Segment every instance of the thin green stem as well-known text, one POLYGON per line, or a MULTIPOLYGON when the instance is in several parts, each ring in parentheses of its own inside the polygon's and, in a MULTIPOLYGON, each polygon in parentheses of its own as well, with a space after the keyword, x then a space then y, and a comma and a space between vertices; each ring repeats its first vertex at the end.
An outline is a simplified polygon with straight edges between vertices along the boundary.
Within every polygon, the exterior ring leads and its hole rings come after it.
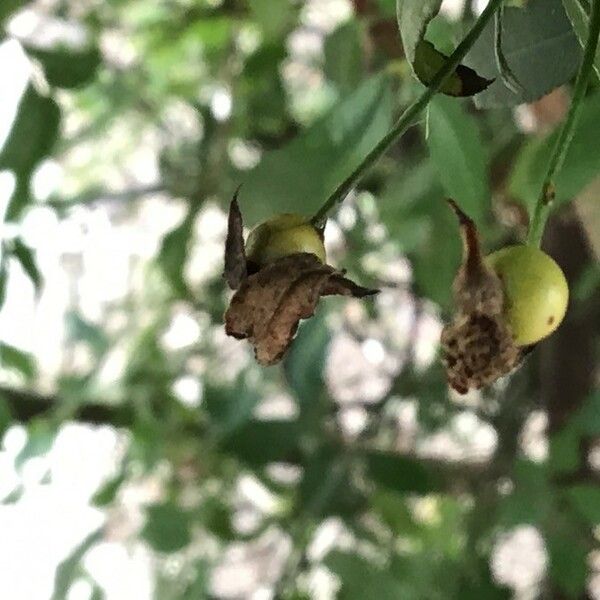
POLYGON ((504 0, 491 0, 464 39, 433 78, 430 84, 417 100, 404 111, 392 128, 369 153, 360 164, 332 193, 311 220, 315 225, 323 222, 328 214, 337 204, 342 202, 352 188, 373 165, 409 127, 417 116, 423 110, 452 74, 478 38, 485 27, 504 0))
POLYGON ((596 51, 600 34, 600 0, 594 0, 589 23, 588 38, 585 46, 583 59, 576 80, 573 96, 567 117, 563 125, 549 161, 545 178, 534 211, 529 228, 527 243, 532 246, 540 247, 546 223, 551 211, 551 207, 555 196, 555 188, 554 181, 563 164, 575 133, 577 123, 580 116, 584 98, 593 68, 596 51))

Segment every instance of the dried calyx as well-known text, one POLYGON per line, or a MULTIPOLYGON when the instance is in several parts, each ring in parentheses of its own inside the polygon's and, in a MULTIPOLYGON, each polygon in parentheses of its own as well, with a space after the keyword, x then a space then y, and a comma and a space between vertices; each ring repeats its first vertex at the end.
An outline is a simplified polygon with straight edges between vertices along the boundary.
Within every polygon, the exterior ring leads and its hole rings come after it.
MULTIPOLYGON (((226 333, 239 339, 248 339, 254 348, 257 361, 263 365, 271 365, 280 361, 291 343, 301 319, 307 319, 313 315, 321 295, 342 295, 360 298, 374 294, 378 291, 359 286, 345 277, 343 272, 323 263, 324 253, 315 253, 297 250, 303 247, 292 240, 290 253, 281 252, 281 232, 278 231, 273 246, 259 244, 260 248, 256 251, 257 243, 253 242, 250 248, 253 260, 248 260, 244 243, 242 218, 236 197, 233 198, 230 208, 225 254, 225 267, 224 276, 230 288, 236 290, 224 317, 226 333), (256 257, 269 259, 256 261, 256 257)), ((308 233, 297 228, 313 227, 303 221, 296 223, 288 219, 291 228, 289 233, 292 237, 299 232, 304 235, 308 233)))
POLYGON ((478 232, 474 223, 458 206, 454 201, 448 200, 458 218, 463 242, 463 261, 454 281, 453 288, 456 310, 452 322, 444 327, 441 338, 443 357, 449 385, 463 395, 471 389, 479 389, 488 385, 515 369, 530 350, 531 346, 521 347, 516 345, 511 330, 505 319, 505 309, 506 299, 502 281, 495 271, 487 265, 482 256, 478 232))

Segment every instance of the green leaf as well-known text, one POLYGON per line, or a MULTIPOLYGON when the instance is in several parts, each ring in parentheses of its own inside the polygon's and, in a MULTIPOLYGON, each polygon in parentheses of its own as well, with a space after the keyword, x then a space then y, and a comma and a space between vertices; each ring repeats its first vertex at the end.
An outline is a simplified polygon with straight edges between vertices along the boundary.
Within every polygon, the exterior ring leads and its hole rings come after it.
MULTIPOLYGON (((563 5, 575 32, 581 47, 584 48, 588 38, 588 32, 590 17, 590 9, 587 1, 581 0, 562 0, 563 5)), ((600 77, 600 46, 596 51, 594 63, 594 68, 598 77, 600 77)))
POLYGON ((330 112, 285 147, 266 155, 257 168, 250 173, 240 189, 239 199, 245 224, 249 226, 270 216, 274 212, 297 212, 308 215, 316 211, 340 182, 348 176, 388 131, 392 121, 393 102, 387 78, 381 75, 367 80, 352 94, 333 107, 330 112))
POLYGON ((4 259, 4 252, 0 250, 1 254, 0 259, 0 309, 3 306, 6 298, 7 276, 6 263, 4 259))
POLYGON ((204 527, 220 539, 226 541, 232 541, 235 537, 235 531, 232 522, 232 516, 230 508, 225 503, 225 498, 221 497, 210 497, 204 500, 200 506, 199 517, 204 527))
POLYGON ((596 436, 600 436, 600 392, 593 394, 587 399, 573 418, 574 425, 582 435, 596 436))
POLYGON ((22 6, 28 3, 29 0, 3 0, 0 4, 0 25, 13 13, 17 11, 22 6))
POLYGON ((38 93, 33 86, 29 85, 20 102, 16 116, 7 139, 0 153, 0 169, 11 169, 17 177, 17 184, 6 213, 5 220, 13 221, 20 216, 23 209, 32 200, 29 191, 29 180, 37 164, 50 153, 58 137, 60 120, 60 110, 55 101, 38 93))
POLYGON ((596 526, 600 524, 600 489, 597 485, 589 484, 581 484, 570 487, 565 491, 571 503, 580 514, 592 525, 596 526))
POLYGON ((148 507, 146 511, 146 523, 141 533, 141 537, 147 541, 153 549, 159 552, 171 553, 180 550, 186 546, 191 542, 191 531, 190 533, 191 522, 190 515, 181 508, 173 504, 157 504, 148 507))
POLYGON ((414 65, 416 49, 420 41, 424 39, 425 34, 428 24, 438 13, 443 0, 397 0, 396 6, 398 25, 404 48, 405 54, 410 63, 414 65))
MULTIPOLYGON (((555 200, 557 205, 572 200, 590 183, 597 177, 600 170, 600 154, 589 150, 595 146, 600 135, 600 94, 596 94, 584 100, 579 121, 562 167, 555 178, 556 195, 555 200)), ((532 214, 545 176, 548 162, 559 131, 555 131, 550 136, 535 137, 524 145, 517 156, 510 178, 509 189, 511 195, 522 201, 532 214)))
POLYGON ((465 63, 482 75, 495 81, 489 88, 477 96, 475 103, 481 107, 512 106, 537 99, 559 86, 568 82, 575 75, 581 59, 581 49, 560 0, 529 0, 523 8, 507 7, 504 12, 502 36, 502 50, 509 69, 519 83, 520 89, 515 91, 508 88, 502 79, 495 52, 495 38, 494 23, 488 24, 465 59, 465 63))
POLYGON ((28 428, 28 435, 26 444, 15 458, 15 469, 20 470, 28 459, 46 455, 53 445, 56 433, 55 429, 46 421, 32 421, 28 428))
POLYGON ((17 348, 0 342, 0 366, 3 368, 15 370, 22 374, 26 380, 30 380, 34 379, 37 373, 36 363, 32 355, 17 348))
POLYGON ((391 492, 381 488, 372 496, 372 506, 378 515, 384 522, 391 531, 404 537, 417 536, 420 532, 420 527, 415 521, 412 514, 407 505, 406 499, 402 494, 391 492))
POLYGON ((423 463, 415 459, 388 452, 378 451, 371 451, 366 454, 367 473, 369 477, 378 484, 384 487, 397 492, 408 492, 423 494, 434 492, 440 489, 440 484, 436 475, 429 470, 423 463))
POLYGON ((110 341, 103 329, 92 323, 86 320, 74 311, 68 311, 65 317, 65 324, 69 341, 74 342, 83 342, 89 345, 97 358, 103 357, 110 347, 110 341))
POLYGON ((338 600, 365 600, 369 599, 386 600, 398 600, 402 598, 407 598, 406 594, 407 590, 391 571, 377 567, 358 555, 340 552, 333 552, 328 555, 324 564, 341 579, 341 588, 337 596, 338 600))
POLYGON ((561 429, 553 434, 550 439, 548 465, 551 470, 556 473, 565 473, 575 470, 579 466, 580 460, 580 443, 581 433, 574 421, 571 421, 561 429))
POLYGON ((520 524, 527 523, 534 525, 542 525, 551 513, 554 503, 553 490, 549 484, 546 467, 520 458, 515 464, 513 475, 514 489, 510 494, 501 499, 499 511, 499 521, 502 526, 509 528, 520 524))
POLYGON ((98 586, 95 582, 90 582, 92 585, 92 594, 90 598, 90 600, 104 600, 105 598, 105 593, 103 589, 98 586))
POLYGON ((445 310, 449 310, 452 304, 452 283, 461 262, 461 245, 460 236, 456 219, 440 196, 433 194, 427 199, 430 212, 429 235, 414 255, 414 273, 416 288, 419 294, 432 300, 445 310))
POLYGON ((571 295, 574 300, 581 302, 585 301, 591 298, 594 293, 600 288, 600 265, 593 262, 586 266, 582 273, 578 277, 576 281, 572 286, 571 295))
POLYGON ((68 557, 59 564, 55 573, 54 588, 52 596, 50 600, 63 600, 67 597, 69 589, 74 580, 79 576, 81 569, 81 561, 87 552, 103 538, 103 529, 100 528, 87 536, 72 552, 68 557))
POLYGON ((187 258, 189 246, 192 240, 195 219, 197 212, 195 208, 191 208, 182 223, 166 234, 162 241, 161 247, 157 258, 158 264, 175 292, 182 297, 188 297, 191 293, 184 278, 184 269, 187 258))
POLYGON ((95 46, 83 49, 77 49, 59 46, 48 49, 39 48, 29 45, 23 46, 29 56, 41 62, 48 83, 53 86, 70 89, 80 87, 91 81, 95 76, 97 69, 101 62, 101 55, 99 49, 95 46))
POLYGON ((18 484, 13 490, 0 501, 1 505, 12 505, 18 503, 23 496, 25 489, 22 484, 18 484))
POLYGON ((466 113, 458 101, 449 98, 435 97, 429 105, 429 135, 427 140, 432 161, 436 168, 445 191, 452 198, 456 200, 463 210, 477 222, 481 222, 487 214, 490 201, 490 193, 488 185, 488 168, 486 152, 475 119, 466 113))
POLYGON ((249 4, 252 16, 257 22, 267 39, 276 38, 284 34, 293 25, 295 14, 294 15, 295 8, 289 0, 278 0, 276 3, 271 0, 253 0, 249 4))
POLYGON ((234 387, 218 387, 206 384, 204 389, 203 402, 211 418, 212 423, 218 435, 227 436, 245 424, 251 419, 254 410, 262 398, 258 391, 249 386, 244 377, 239 377, 234 387))
POLYGON ((330 447, 324 447, 315 452, 303 465, 303 475, 299 486, 298 501, 299 511, 316 519, 321 519, 328 516, 337 515, 348 518, 364 507, 364 497, 352 483, 350 468, 348 463, 337 449, 330 447))
POLYGON ((9 169, 18 174, 30 174, 38 163, 49 154, 58 136, 60 116, 60 110, 55 101, 48 97, 40 95, 31 84, 22 96, 16 117, 13 123, 8 137, 0 153, 0 169, 9 169))
POLYGON ((297 462, 299 453, 298 447, 301 430, 297 421, 272 420, 266 421, 255 421, 249 423, 229 436, 223 445, 224 450, 234 455, 240 460, 254 466, 261 466, 273 462, 297 462))
MULTIPOLYGON (((425 39, 426 29, 430 22, 438 14, 443 0, 397 0, 397 19, 406 57, 411 65, 416 76, 424 85, 428 85, 446 61, 448 57, 443 54, 431 43, 425 39)), ((444 93, 454 96, 470 96, 478 93, 485 89, 491 82, 481 77, 474 71, 461 64, 440 90, 444 93)))
POLYGON ((96 491, 91 500, 91 502, 94 506, 103 507, 110 505, 114 500, 119 490, 126 479, 126 474, 124 470, 121 470, 117 475, 106 482, 96 491))
POLYGON ((350 20, 337 28, 325 39, 324 52, 325 61, 324 68, 324 73, 327 79, 336 86, 341 95, 345 95, 357 88, 362 80, 363 68, 362 30, 360 24, 357 20, 350 20))
POLYGON ((318 425, 319 420, 323 415, 325 395, 325 389, 323 374, 327 350, 330 340, 330 333, 322 310, 316 316, 300 325, 299 332, 284 361, 284 370, 288 384, 297 401, 304 422, 309 421, 318 425))
POLYGON ((210 581, 210 574, 208 566, 206 563, 199 561, 195 566, 196 571, 194 577, 187 587, 182 597, 182 600, 208 600, 209 596, 208 592, 208 588, 210 581))
POLYGON ((4 435, 4 434, 9 427, 13 421, 13 415, 9 405, 2 393, 0 391, 0 444, 2 440, 4 435))
POLYGON ((286 94, 280 70, 281 65, 287 56, 287 50, 283 41, 279 41, 260 46, 246 61, 238 82, 241 96, 245 101, 234 105, 234 109, 250 128, 250 135, 263 136, 279 136, 282 130, 286 128, 288 119, 286 94))
POLYGON ((568 525, 563 524, 546 539, 546 543, 550 557, 550 566, 549 571, 551 577, 565 594, 569 598, 574 600, 579 597, 585 587, 588 574, 587 561, 588 549, 582 539, 574 532, 568 529, 568 525))
POLYGON ((35 260, 33 251, 19 238, 16 238, 13 242, 11 253, 19 262, 33 284, 37 294, 40 291, 42 283, 42 277, 35 260))

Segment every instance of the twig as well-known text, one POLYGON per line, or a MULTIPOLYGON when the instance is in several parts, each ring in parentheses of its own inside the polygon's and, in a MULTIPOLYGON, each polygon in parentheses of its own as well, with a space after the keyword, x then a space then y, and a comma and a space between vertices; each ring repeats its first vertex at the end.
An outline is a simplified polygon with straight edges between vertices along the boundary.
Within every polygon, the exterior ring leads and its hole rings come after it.
POLYGON ((555 195, 555 178, 562 166, 575 133, 576 126, 580 116, 584 98, 593 68, 600 30, 600 0, 594 0, 590 20, 588 36, 581 65, 576 79, 574 92, 569 111, 553 150, 542 186, 530 224, 527 241, 529 245, 539 247, 555 195))
POLYGON ((48 205, 56 209, 65 209, 72 208, 76 206, 87 206, 100 201, 130 201, 143 196, 165 191, 164 185, 160 183, 150 185, 135 187, 118 191, 112 191, 94 187, 85 190, 79 194, 66 199, 52 199, 47 202, 48 205))
POLYGON ((337 204, 342 202, 348 193, 370 168, 392 145, 408 128, 452 74, 478 38, 485 27, 504 0, 491 0, 466 36, 432 80, 430 84, 417 100, 406 109, 392 128, 380 141, 353 172, 339 185, 321 207, 311 220, 315 225, 323 222, 328 214, 337 204))

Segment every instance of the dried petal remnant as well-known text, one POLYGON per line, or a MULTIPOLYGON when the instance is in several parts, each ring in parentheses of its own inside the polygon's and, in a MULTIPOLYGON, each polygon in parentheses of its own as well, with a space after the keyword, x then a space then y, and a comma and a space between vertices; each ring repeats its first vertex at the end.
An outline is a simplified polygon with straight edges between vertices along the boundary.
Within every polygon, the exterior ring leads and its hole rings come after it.
POLYGON ((233 297, 225 316, 225 325, 227 334, 240 339, 247 339, 254 345, 257 362, 264 365, 270 365, 279 361, 287 350, 297 329, 300 320, 311 317, 321 296, 334 294, 361 297, 376 293, 376 290, 370 290, 357 285, 344 277, 342 273, 327 265, 323 265, 313 254, 299 253, 282 258, 268 265, 255 274, 246 279, 233 297))
POLYGON ((524 349, 516 346, 503 314, 505 301, 502 282, 496 273, 485 264, 482 257, 478 233, 475 224, 451 199, 450 204, 457 215, 459 221, 464 250, 463 262, 455 279, 453 287, 456 307, 456 313, 451 323, 444 327, 441 338, 441 342, 448 381, 451 387, 460 393, 467 393, 469 389, 479 389, 492 383, 516 368, 524 356, 524 349))
POLYGON ((247 275, 247 265, 243 233, 243 226, 242 217, 237 200, 237 190, 231 203, 228 219, 228 228, 226 240, 224 263, 225 261, 224 277, 231 289, 237 289, 240 285, 247 275))
POLYGON ((241 216, 235 197, 231 204, 225 255, 225 278, 230 287, 237 290, 233 296, 224 317, 226 334, 241 339, 248 339, 254 347, 257 361, 263 365, 271 365, 280 361, 291 343, 301 319, 307 319, 313 315, 320 297, 330 295, 342 295, 360 298, 374 294, 378 291, 361 287, 345 277, 343 272, 321 262, 315 254, 296 252, 273 261, 257 269, 247 263, 242 233, 243 229, 241 216))
POLYGON ((444 360, 446 367, 448 380, 451 387, 460 393, 467 393, 470 388, 479 389, 490 384, 511 371, 518 365, 521 359, 521 349, 514 345, 511 334, 500 318, 477 312, 463 314, 443 329, 441 342, 444 350, 444 360))

